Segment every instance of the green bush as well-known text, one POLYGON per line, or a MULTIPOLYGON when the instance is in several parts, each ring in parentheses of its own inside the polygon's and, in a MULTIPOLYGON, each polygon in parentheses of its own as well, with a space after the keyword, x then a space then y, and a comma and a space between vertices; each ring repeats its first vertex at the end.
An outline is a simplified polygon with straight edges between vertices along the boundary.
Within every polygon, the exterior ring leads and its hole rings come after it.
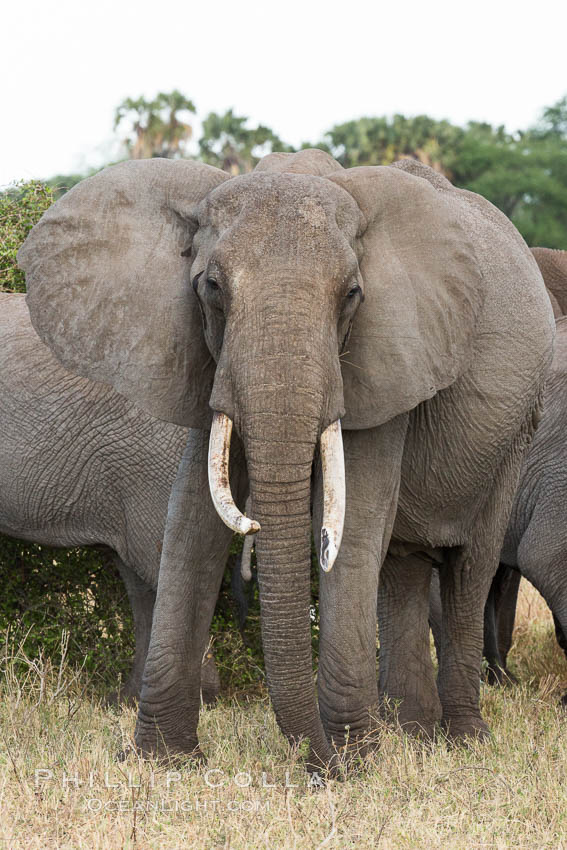
POLYGON ((66 645, 66 659, 74 666, 81 666, 104 691, 117 687, 117 676, 126 677, 134 645, 130 608, 123 584, 110 556, 93 549, 54 549, 0 536, 0 631, 4 640, 20 643, 28 657, 35 658, 43 654, 57 663, 61 660, 62 646, 66 645), (62 637, 68 632, 68 644, 62 637))
POLYGON ((13 186, 0 195, 0 290, 21 292, 25 292, 25 281, 23 272, 17 267, 17 251, 34 225, 53 202, 53 190, 39 181, 30 181, 13 186))

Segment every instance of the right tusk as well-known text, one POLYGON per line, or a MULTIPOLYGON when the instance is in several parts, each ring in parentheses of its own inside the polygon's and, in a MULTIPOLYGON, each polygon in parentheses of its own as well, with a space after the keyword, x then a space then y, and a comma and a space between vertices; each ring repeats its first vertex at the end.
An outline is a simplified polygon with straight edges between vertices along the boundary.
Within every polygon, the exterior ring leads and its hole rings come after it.
POLYGON ((238 509, 232 497, 229 478, 229 460, 231 435, 233 423, 231 419, 223 413, 214 412, 210 435, 208 461, 208 472, 210 492, 216 510, 223 522, 234 531, 243 535, 256 534, 260 529, 260 524, 243 515, 238 509))
POLYGON ((328 572, 332 569, 339 551, 343 534, 345 510, 345 479, 344 456, 340 421, 336 420, 324 430, 320 438, 320 448, 323 477, 323 519, 321 531, 320 564, 323 571, 328 572))

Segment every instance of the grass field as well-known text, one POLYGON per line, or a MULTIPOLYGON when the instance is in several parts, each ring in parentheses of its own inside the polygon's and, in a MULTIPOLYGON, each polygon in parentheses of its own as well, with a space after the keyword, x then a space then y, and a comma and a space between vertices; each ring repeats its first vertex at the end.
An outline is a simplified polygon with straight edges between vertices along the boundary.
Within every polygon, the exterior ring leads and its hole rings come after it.
POLYGON ((209 759, 206 767, 160 766, 130 756, 122 763, 115 756, 132 741, 135 711, 108 709, 95 697, 85 674, 40 658, 27 658, 9 641, 3 652, 0 710, 0 847, 73 850, 107 848, 235 848, 435 848, 467 850, 474 848, 567 848, 567 720, 557 703, 567 684, 567 665, 555 642, 550 614, 534 590, 522 584, 511 666, 522 684, 502 689, 483 688, 481 706, 494 734, 491 742, 453 750, 443 740, 428 746, 384 727, 379 750, 345 781, 328 783, 322 791, 310 788, 298 754, 290 751, 278 730, 266 696, 232 698, 202 712, 200 742, 209 759))

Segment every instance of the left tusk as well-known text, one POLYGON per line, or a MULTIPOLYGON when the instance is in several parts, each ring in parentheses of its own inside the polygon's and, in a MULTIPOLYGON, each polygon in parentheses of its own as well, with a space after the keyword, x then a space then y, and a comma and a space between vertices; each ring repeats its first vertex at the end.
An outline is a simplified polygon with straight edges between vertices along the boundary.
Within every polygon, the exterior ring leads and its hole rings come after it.
POLYGON ((213 420, 210 434, 208 460, 208 472, 210 492, 215 507, 220 517, 227 526, 236 532, 245 535, 257 533, 260 529, 259 523, 243 515, 239 510, 233 500, 230 488, 229 469, 230 443, 233 423, 231 419, 223 413, 215 412, 213 416, 213 420))
POLYGON ((344 456, 340 420, 337 420, 325 429, 320 438, 320 448, 323 476, 323 519, 321 532, 320 564, 323 571, 328 572, 332 569, 340 548, 343 532, 346 500, 345 495, 345 481, 344 456))

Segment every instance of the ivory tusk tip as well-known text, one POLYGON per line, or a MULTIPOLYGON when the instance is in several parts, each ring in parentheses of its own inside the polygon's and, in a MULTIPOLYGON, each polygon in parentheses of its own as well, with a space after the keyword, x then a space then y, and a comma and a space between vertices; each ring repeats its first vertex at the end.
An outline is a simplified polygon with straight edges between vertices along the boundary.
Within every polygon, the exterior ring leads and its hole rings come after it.
POLYGON ((320 564, 323 571, 326 572, 330 572, 336 560, 339 551, 332 536, 329 533, 328 529, 322 526, 321 533, 320 564))
POLYGON ((232 530, 245 536, 255 534, 260 531, 261 526, 258 522, 245 516, 239 515, 232 530))

